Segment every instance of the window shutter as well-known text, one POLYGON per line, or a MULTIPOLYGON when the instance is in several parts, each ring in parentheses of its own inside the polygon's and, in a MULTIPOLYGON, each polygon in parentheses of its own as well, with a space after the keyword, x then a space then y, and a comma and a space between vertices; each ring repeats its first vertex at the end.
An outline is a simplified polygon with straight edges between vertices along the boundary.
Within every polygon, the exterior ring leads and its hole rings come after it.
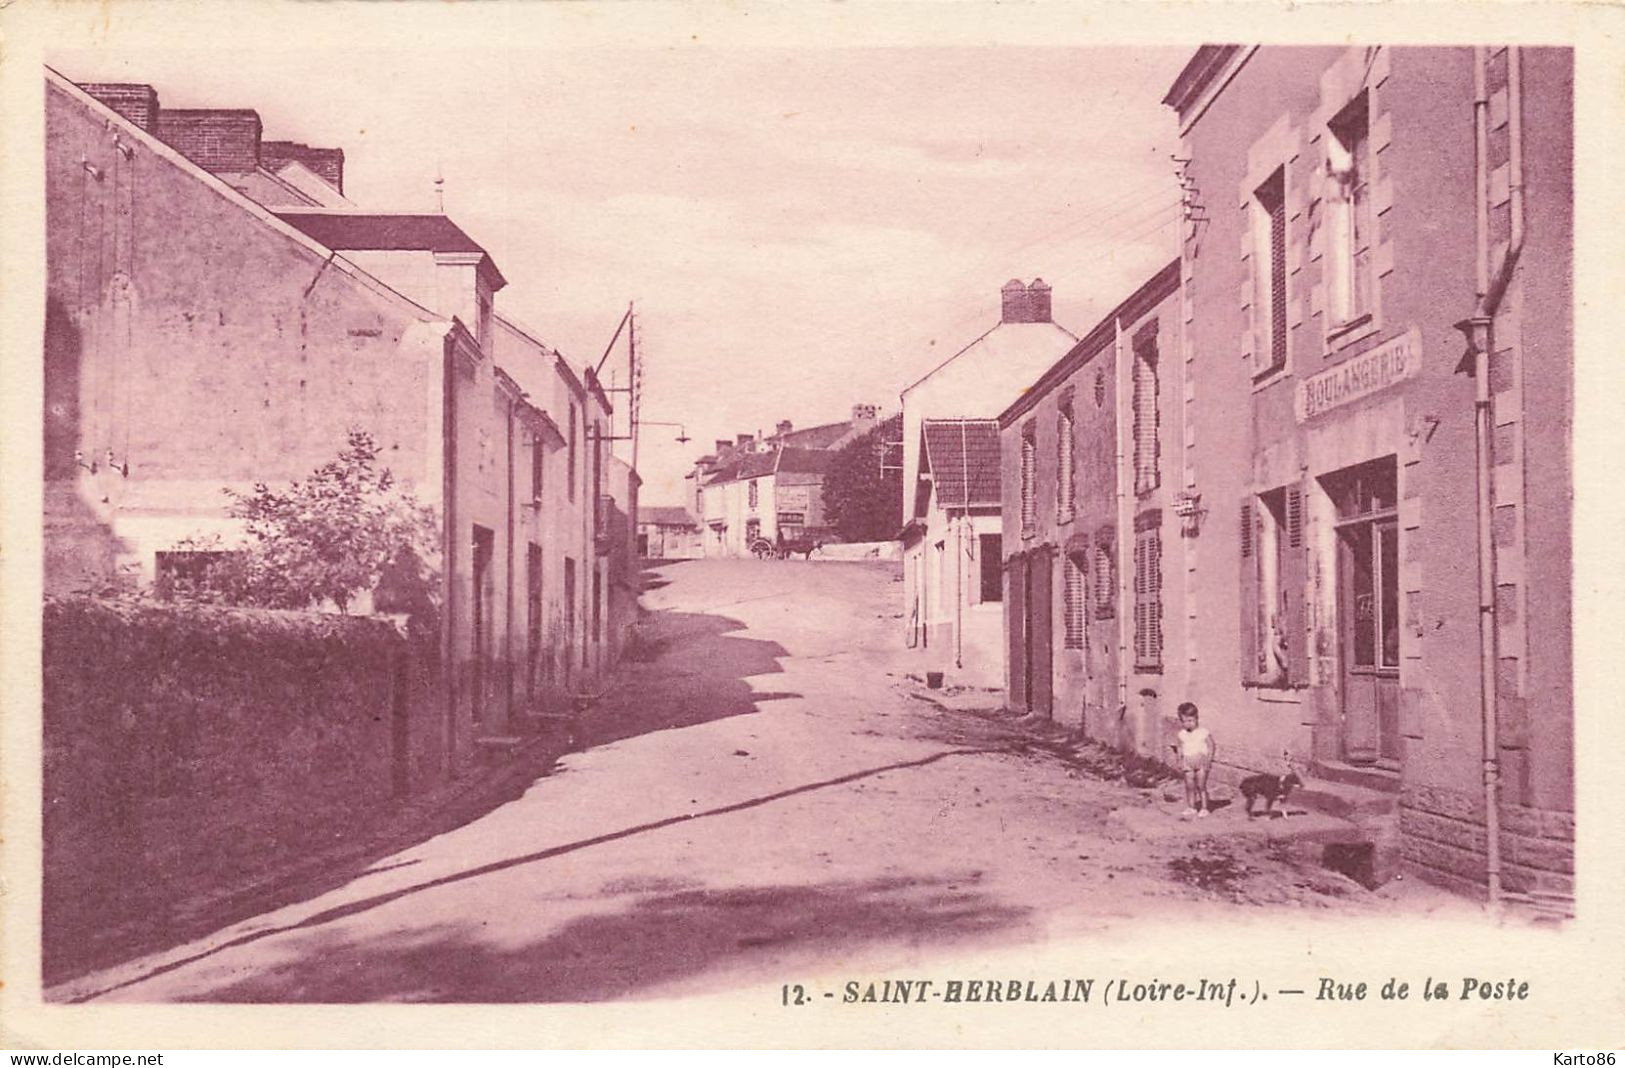
POLYGON ((1286 524, 1280 581, 1282 616, 1287 648, 1288 682, 1295 687, 1308 684, 1308 650, 1306 630, 1306 610, 1308 575, 1308 540, 1305 533, 1304 496, 1300 485, 1292 485, 1286 488, 1286 524))
POLYGON ((1147 539, 1148 553, 1147 570, 1147 663, 1160 666, 1162 662, 1162 589, 1160 529, 1148 532, 1147 539))
POLYGON ((1240 548, 1239 595, 1239 645, 1241 677, 1244 684, 1255 682, 1258 676, 1257 666, 1259 650, 1257 627, 1259 604, 1257 546, 1255 540, 1257 502, 1250 493, 1241 502, 1239 515, 1238 538, 1240 548))
POLYGON ((1271 261, 1270 356, 1272 369, 1284 365, 1287 353, 1287 325, 1286 212, 1284 197, 1270 206, 1270 255, 1271 261))
POLYGON ((1006 618, 1008 649, 1007 663, 1009 704, 1012 709, 1024 709, 1026 705, 1027 642, 1026 637, 1027 610, 1026 597, 1027 556, 1018 553, 1010 558, 1007 565, 1006 618))

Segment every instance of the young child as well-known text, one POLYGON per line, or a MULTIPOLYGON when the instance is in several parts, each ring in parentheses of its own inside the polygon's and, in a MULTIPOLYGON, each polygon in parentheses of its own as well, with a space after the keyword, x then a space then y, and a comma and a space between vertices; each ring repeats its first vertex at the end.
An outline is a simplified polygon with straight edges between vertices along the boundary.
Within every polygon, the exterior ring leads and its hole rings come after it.
POLYGON ((1176 741, 1171 746, 1179 766, 1183 771, 1187 803, 1183 817, 1208 817, 1207 780, 1216 749, 1211 732, 1199 725, 1199 709, 1194 703, 1184 702, 1177 707, 1181 726, 1176 741))

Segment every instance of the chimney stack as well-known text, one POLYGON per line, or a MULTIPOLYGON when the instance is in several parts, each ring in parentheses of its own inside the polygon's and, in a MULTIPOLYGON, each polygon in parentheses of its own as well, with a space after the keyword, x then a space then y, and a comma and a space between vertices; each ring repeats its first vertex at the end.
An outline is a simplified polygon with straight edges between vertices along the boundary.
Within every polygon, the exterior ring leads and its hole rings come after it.
POLYGON ((715 439, 714 455, 720 457, 732 447, 731 441, 727 439, 715 439))
POLYGON ((259 166, 262 125, 259 115, 251 109, 164 109, 158 113, 156 134, 160 139, 201 167, 212 172, 236 173, 253 171, 259 166))
POLYGON ((136 83, 80 83, 79 88, 129 121, 151 134, 155 135, 160 107, 157 93, 151 85, 136 83))
POLYGON ((852 406, 851 425, 858 429, 865 429, 875 424, 878 420, 878 411, 877 406, 870 404, 856 404, 852 406))
POLYGON ((1013 278, 1001 288, 1002 323, 1034 323, 1051 322, 1051 287, 1040 278, 1035 278, 1030 287, 1013 278))
POLYGON ((776 426, 776 435, 782 437, 792 433, 792 422, 789 420, 780 420, 776 426))
POLYGON ((736 447, 741 450, 745 451, 749 451, 753 445, 755 440, 755 436, 747 433, 742 433, 737 435, 736 442, 736 447))
POLYGON ((263 141, 260 147, 261 161, 266 168, 274 172, 287 162, 299 162, 316 174, 342 194, 343 190, 344 155, 343 149, 312 147, 301 143, 286 141, 263 141))

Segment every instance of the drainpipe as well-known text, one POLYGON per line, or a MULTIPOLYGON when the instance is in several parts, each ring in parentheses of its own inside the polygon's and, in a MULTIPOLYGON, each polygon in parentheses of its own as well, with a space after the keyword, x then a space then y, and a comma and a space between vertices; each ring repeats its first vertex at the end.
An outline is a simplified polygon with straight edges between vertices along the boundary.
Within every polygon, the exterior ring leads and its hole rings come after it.
POLYGON ((1500 796, 1498 742, 1498 640, 1495 604, 1497 565, 1493 526, 1493 406, 1488 364, 1495 349, 1494 319, 1521 252, 1524 234, 1522 173, 1521 60, 1517 48, 1508 48, 1510 236, 1506 254, 1492 279, 1489 233, 1489 202, 1487 48, 1474 48, 1474 96, 1477 258, 1475 285, 1477 299, 1473 316, 1456 324, 1468 340, 1469 349, 1458 370, 1467 369, 1469 360, 1475 383, 1475 422, 1479 599, 1480 685, 1484 801, 1486 817, 1486 879, 1489 905, 1498 910, 1503 900, 1499 802, 1500 796))
POLYGON ((514 668, 513 649, 514 573, 515 547, 515 486, 514 431, 515 399, 511 395, 508 399, 506 435, 507 469, 506 504, 506 564, 504 634, 504 691, 506 703, 505 713, 506 717, 505 732, 511 732, 513 725, 514 668))
POLYGON ((1132 497, 1130 481, 1134 474, 1128 469, 1133 456, 1127 442, 1130 436, 1131 370, 1124 361, 1123 328, 1121 318, 1114 318, 1115 440, 1116 446, 1115 467, 1116 517, 1114 542, 1116 591, 1116 613, 1118 624, 1117 688, 1119 724, 1127 712, 1128 678, 1130 672, 1132 607, 1125 578, 1132 575, 1132 497))
POLYGON ((460 697, 455 660, 454 630, 457 610, 456 593, 457 538, 458 520, 456 505, 457 480, 455 474, 457 461, 456 380, 458 371, 454 339, 449 333, 443 342, 441 431, 443 435, 442 458, 443 542, 441 554, 443 616, 441 622, 441 665, 445 712, 443 727, 444 762, 448 777, 455 772, 456 724, 460 697))
MULTIPOLYGON (((968 520, 968 514, 961 517, 956 526, 955 549, 955 610, 956 616, 955 639, 955 668, 963 671, 963 609, 965 597, 964 578, 965 563, 964 554, 964 525, 968 520)), ((968 502, 968 481, 967 483, 967 504, 968 502)))

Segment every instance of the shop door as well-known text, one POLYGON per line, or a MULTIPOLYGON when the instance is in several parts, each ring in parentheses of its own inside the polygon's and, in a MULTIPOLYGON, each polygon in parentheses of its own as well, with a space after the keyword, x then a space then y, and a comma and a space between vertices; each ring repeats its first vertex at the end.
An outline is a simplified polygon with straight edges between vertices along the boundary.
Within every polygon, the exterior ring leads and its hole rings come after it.
POLYGON ((1401 754, 1398 724, 1400 650, 1399 583, 1399 533, 1395 512, 1396 497, 1393 459, 1354 468, 1333 492, 1338 511, 1338 617, 1340 646, 1343 756, 1349 763, 1397 768, 1401 754))
POLYGON ((473 529, 472 670, 471 688, 474 720, 483 722, 486 710, 491 650, 491 610, 493 598, 493 579, 492 568, 494 537, 492 530, 476 525, 473 529))
POLYGON ((1030 668, 1029 641, 1027 610, 1028 599, 1027 558, 1026 554, 1015 554, 1006 563, 1007 575, 1006 615, 1007 623, 1007 651, 1009 670, 1009 689, 1007 704, 1011 710, 1027 711, 1030 707, 1028 703, 1030 668))
POLYGON ((1053 713, 1052 663, 1053 659, 1053 594, 1052 573, 1055 556, 1053 550, 1041 550, 1030 556, 1028 598, 1029 614, 1028 635, 1028 653, 1030 661, 1028 690, 1029 696, 1028 711, 1050 718, 1053 713))

